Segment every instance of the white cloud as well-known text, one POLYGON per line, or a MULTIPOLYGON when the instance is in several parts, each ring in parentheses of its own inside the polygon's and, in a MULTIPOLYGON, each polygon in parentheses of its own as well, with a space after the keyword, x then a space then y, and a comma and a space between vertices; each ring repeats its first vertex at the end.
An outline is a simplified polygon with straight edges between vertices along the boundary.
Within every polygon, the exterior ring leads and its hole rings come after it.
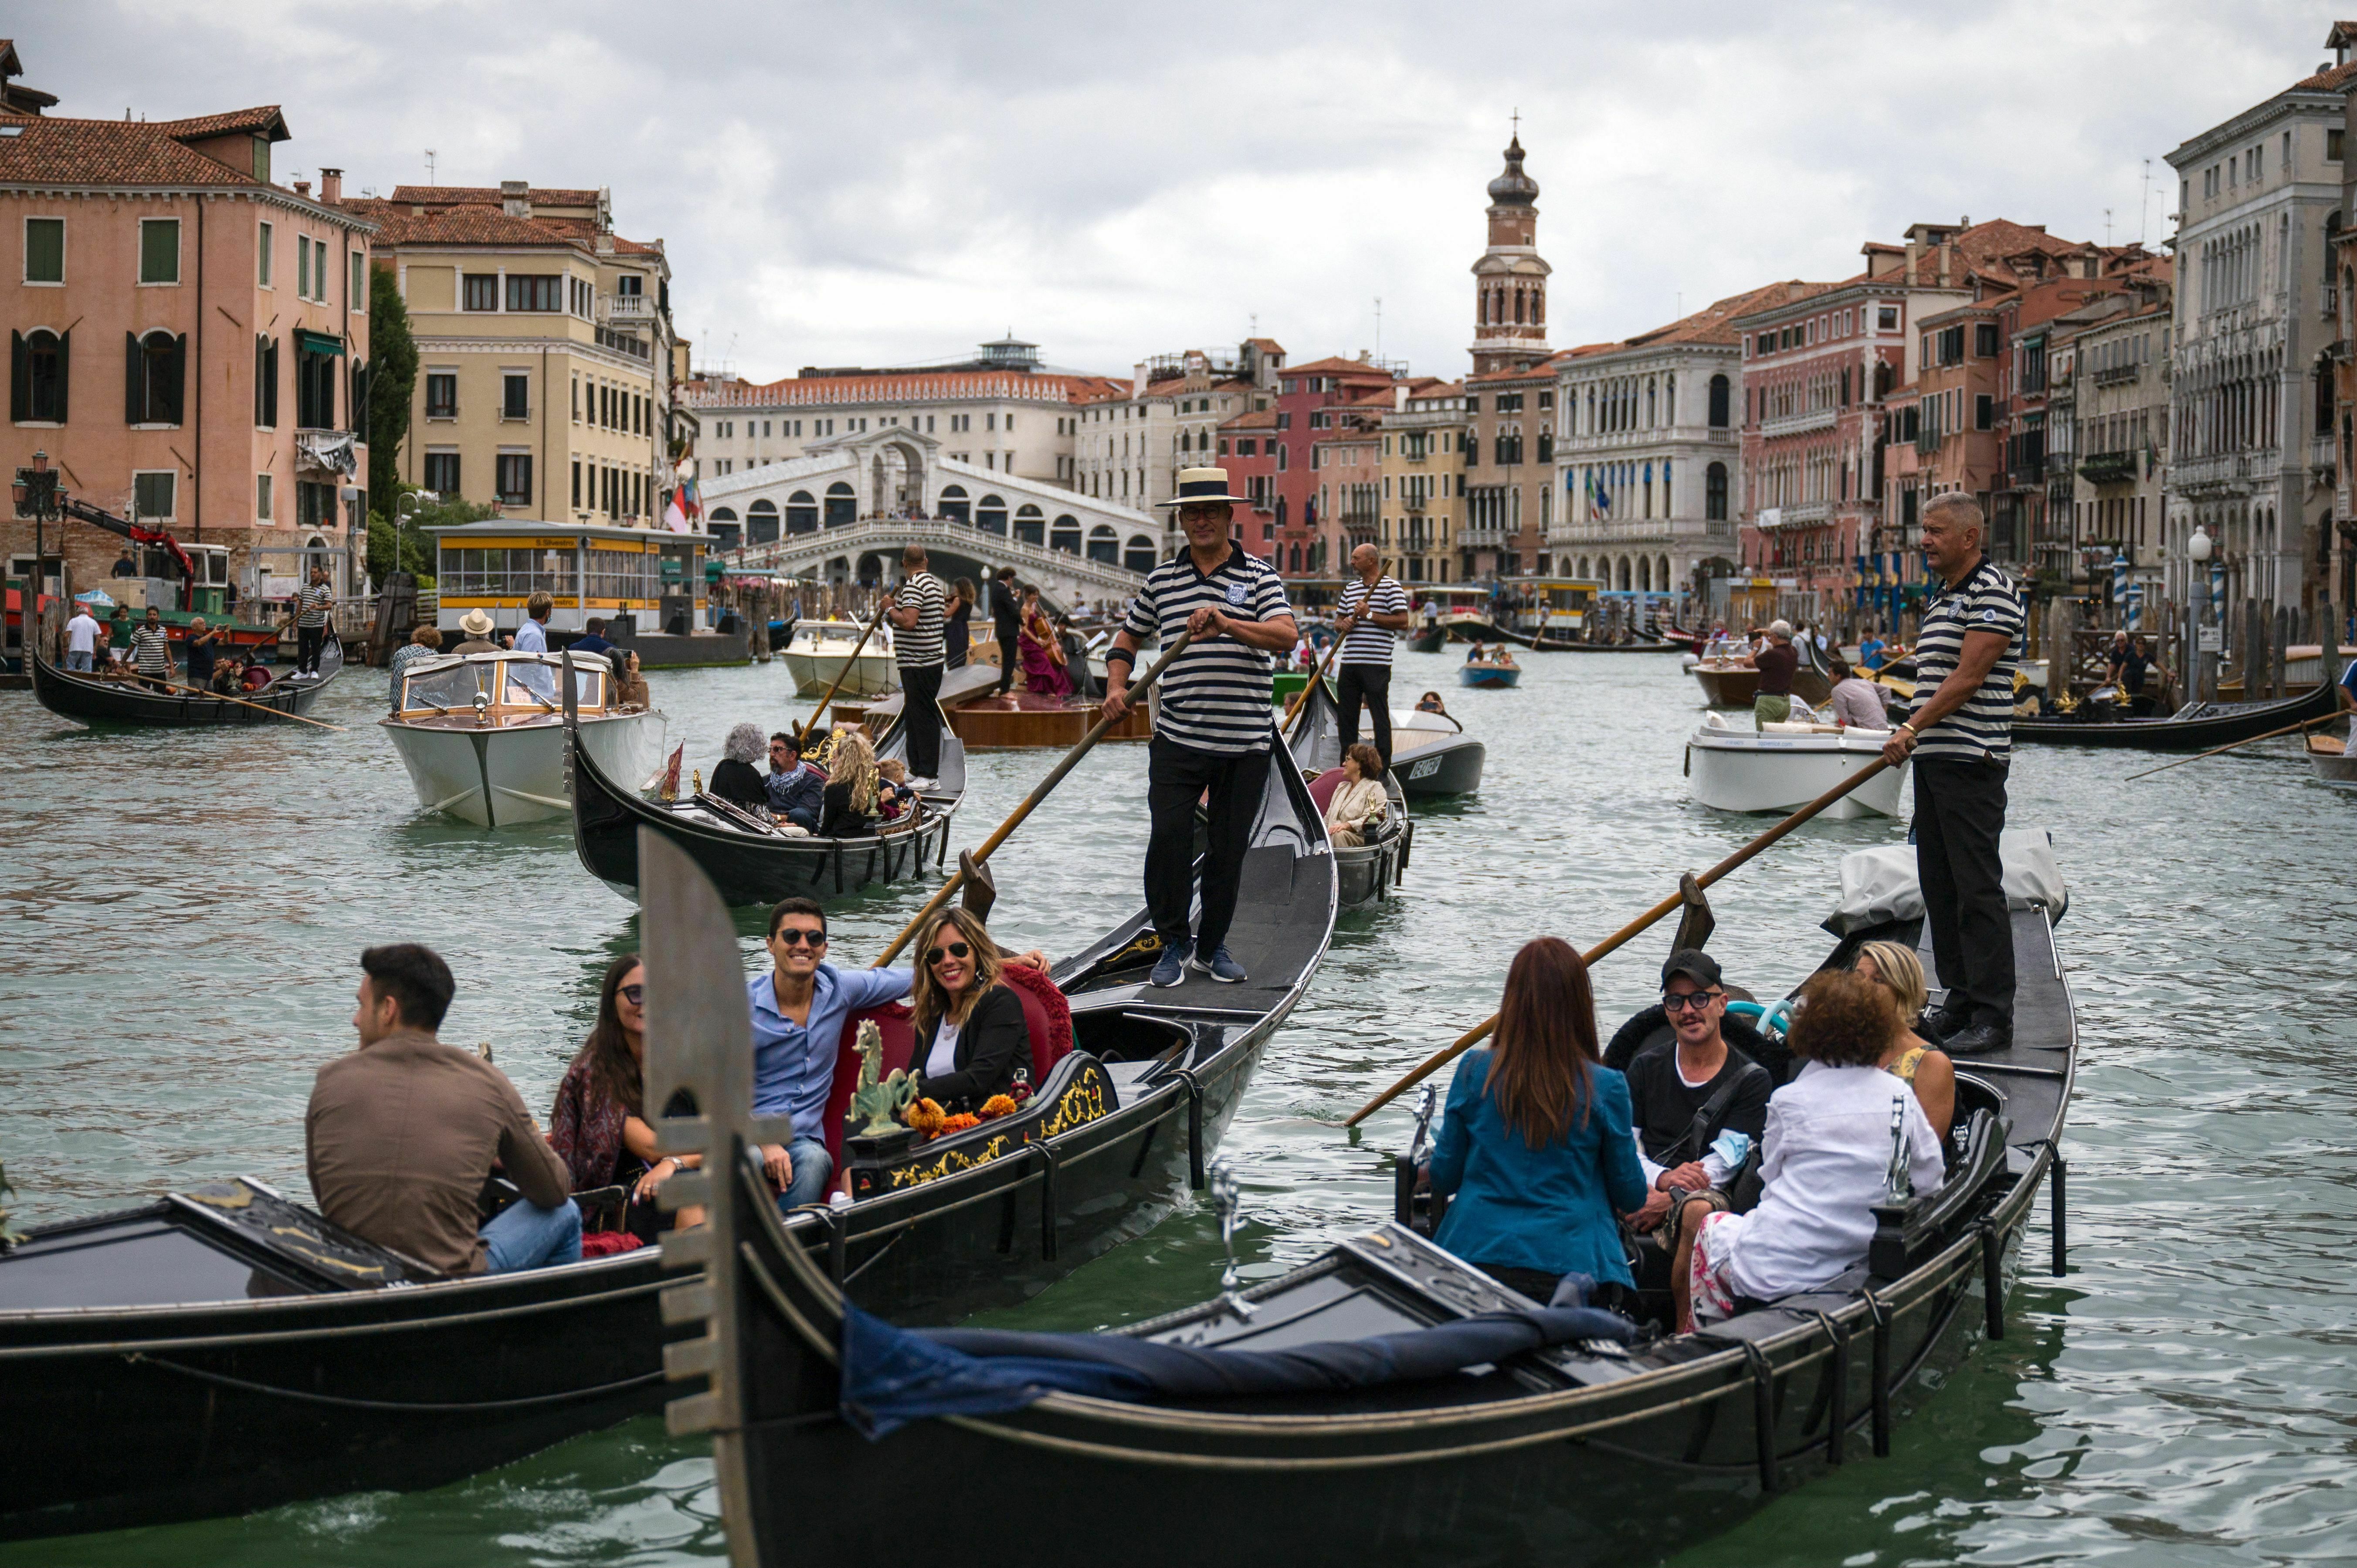
POLYGON ((296 134, 278 163, 283 175, 339 164, 351 188, 422 182, 431 145, 444 183, 610 187, 623 232, 668 242, 679 327, 748 374, 955 355, 1010 327, 1059 363, 1117 372, 1148 353, 1238 339, 1253 318, 1299 359, 1375 348, 1375 297, 1382 297, 1383 353, 1444 375, 1463 371, 1486 185, 1516 107, 1542 195, 1541 248, 1555 267, 1550 317, 1557 344, 1613 338, 1774 277, 1836 278, 1858 270, 1857 245, 1922 220, 2006 216, 2077 238, 2136 238, 2145 159, 2154 167, 2141 223, 2158 245, 2177 197, 2166 151, 2313 70, 2329 16, 2277 0, 2213 7, 2167 0, 2132 11, 2015 1, 1977 7, 1702 5, 1667 13, 1585 1, 1546 10, 1371 1, 1348 6, 786 4, 479 5, 428 0, 179 2, 37 6, 13 23, 29 82, 60 93, 62 113, 177 115, 277 102, 296 134))

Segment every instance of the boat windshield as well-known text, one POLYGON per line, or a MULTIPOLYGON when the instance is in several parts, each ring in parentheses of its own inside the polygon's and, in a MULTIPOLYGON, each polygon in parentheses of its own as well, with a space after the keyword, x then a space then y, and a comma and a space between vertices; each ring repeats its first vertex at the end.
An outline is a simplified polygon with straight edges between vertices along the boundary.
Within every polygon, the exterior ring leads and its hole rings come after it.
POLYGON ((478 692, 488 692, 484 677, 490 672, 486 666, 465 664, 407 677, 402 706, 404 711, 426 709, 452 712, 473 707, 478 692))
MULTIPOLYGON (((492 712, 543 714, 561 706, 557 682, 560 671, 546 664, 522 660, 470 662, 407 677, 402 704, 403 712, 471 713, 479 693, 492 712)), ((607 673, 602 671, 577 667, 573 673, 578 708, 585 713, 603 711, 607 673)))

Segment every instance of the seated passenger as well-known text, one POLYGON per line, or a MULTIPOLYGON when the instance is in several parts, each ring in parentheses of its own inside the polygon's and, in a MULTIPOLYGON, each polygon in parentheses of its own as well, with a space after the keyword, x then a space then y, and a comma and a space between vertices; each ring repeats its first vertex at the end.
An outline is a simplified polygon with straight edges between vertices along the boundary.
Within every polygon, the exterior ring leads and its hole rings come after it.
POLYGON ((919 1095, 934 1100, 950 1114, 973 1113, 993 1096, 1008 1093, 1019 1066, 1028 1075, 1032 1066, 1028 1027, 1019 996, 999 978, 1004 965, 1017 964, 1046 970, 1045 956, 1036 950, 1011 957, 996 948, 982 921, 966 910, 952 908, 938 915, 917 940, 913 983, 913 1043, 909 1065, 920 1079, 919 1095))
POLYGON ((271 684, 274 678, 274 672, 269 666, 258 660, 246 663, 242 679, 246 692, 252 693, 264 690, 271 684))
POLYGON ((1415 711, 1421 713, 1429 713, 1446 715, 1446 709, 1440 695, 1435 692, 1428 691, 1419 699, 1415 711))
POLYGON ((1691 1319, 1681 1317, 1680 1330, 1733 1316, 1749 1302, 1768 1302, 1822 1286, 1865 1261, 1876 1225, 1870 1208, 1884 1198, 1893 1152, 1893 1104, 1900 1106, 1910 1181, 1917 1195, 1936 1190, 1945 1174, 1940 1144, 1912 1094, 1881 1067, 1902 1032, 1898 1007, 1885 988, 1853 972, 1827 972, 1804 984, 1792 1034, 1792 1049, 1805 1063, 1797 1078, 1776 1092, 1767 1113, 1762 1201, 1749 1214, 1714 1213, 1702 1219, 1680 1295, 1693 1304, 1691 1319))
POLYGON ((242 656, 231 652, 223 656, 217 661, 210 685, 213 692, 220 694, 236 695, 244 691, 243 676, 248 663, 242 656))
POLYGON ((724 746, 724 758, 714 769, 707 789, 711 794, 741 807, 768 809, 768 791, 762 778, 754 765, 763 753, 763 736, 757 725, 740 723, 730 729, 724 746))
POLYGON ((1697 949, 1675 951, 1662 970, 1663 1015, 1673 1036, 1637 1052, 1626 1069, 1646 1194, 1641 1207, 1625 1216, 1633 1231, 1655 1236, 1671 1260, 1673 1291, 1682 1320, 1686 1309, 1680 1284, 1696 1226, 1705 1216, 1732 1208, 1731 1187, 1763 1130, 1774 1081, 1769 1070, 1729 1041, 1732 1023, 1726 1018, 1727 994, 1717 961, 1697 949), (1740 1134, 1741 1145, 1722 1139, 1728 1133, 1740 1134))
POLYGON ((1830 692, 1829 707, 1835 724, 1884 732, 1891 727, 1879 687, 1856 674, 1844 658, 1837 654, 1829 659, 1829 670, 1835 682, 1830 692))
POLYGON ((318 1208, 328 1219, 371 1242, 404 1253, 447 1277, 508 1272, 576 1261, 580 1257, 580 1213, 571 1199, 566 1165, 541 1135, 511 1080, 478 1054, 439 1042, 435 1035, 456 990, 450 970, 436 953, 414 943, 366 949, 354 1020, 360 1047, 319 1069, 306 1116, 307 1168, 318 1208), (479 1230, 478 1198, 496 1164, 523 1196, 479 1230))
POLYGON ((1429 1171, 1433 1194, 1451 1197, 1435 1242, 1544 1305, 1565 1273, 1579 1273, 1626 1290, 1635 1287, 1614 1218, 1642 1198, 1644 1184, 1631 1140, 1629 1087, 1622 1075, 1598 1063, 1593 1000, 1587 969, 1577 949, 1549 936, 1523 945, 1510 968, 1491 1046, 1467 1054, 1451 1081, 1429 1171))
POLYGON ((1073 691, 1063 647, 1044 612, 1036 587, 1026 586, 1023 593, 1019 615, 1018 650, 1025 674, 1027 690, 1037 694, 1064 696, 1073 691))
POLYGON ((1468 664, 1483 662, 1485 659, 1483 644, 1477 640, 1471 643, 1466 660, 1468 664))
POLYGON ((1367 842, 1367 835, 1381 825, 1387 816, 1388 800, 1383 782, 1383 769, 1380 756, 1372 745, 1361 742, 1351 746, 1342 759, 1343 782, 1336 789, 1326 811, 1326 825, 1335 847, 1360 847, 1367 842))
POLYGON ((822 1122, 829 1098, 845 1017, 856 1012, 897 1001, 908 993, 913 978, 909 968, 837 967, 825 962, 827 927, 823 908, 809 897, 790 897, 771 908, 767 943, 772 968, 747 983, 754 1043, 753 1112, 759 1117, 791 1117, 794 1133, 788 1144, 762 1145, 762 1164, 781 1210, 823 1201, 834 1169, 822 1122))
POLYGON ((619 653, 619 663, 614 671, 615 703, 619 707, 642 709, 651 706, 651 695, 647 682, 640 671, 639 655, 633 650, 619 653))
POLYGON ((823 792, 823 806, 820 837, 864 837, 874 831, 880 795, 880 774, 871 744, 861 730, 838 731, 833 749, 829 780, 823 792))
POLYGON ((623 1227, 642 1242, 652 1243, 672 1225, 691 1226, 703 1222, 701 1208, 681 1208, 675 1219, 663 1214, 656 1198, 662 1186, 680 1169, 698 1167, 701 1156, 659 1156, 653 1132, 643 1107, 643 966, 637 954, 627 954, 610 962, 602 982, 597 1022, 563 1077, 553 1106, 549 1142, 570 1172, 571 1190, 577 1194, 619 1184, 630 1189, 623 1227))
POLYGON ((1913 949, 1891 941, 1864 943, 1853 965, 1856 972, 1880 984, 1890 993, 1900 1011, 1902 1032, 1882 1067, 1911 1088, 1936 1135, 1944 1140, 1952 1125, 1956 1093, 1953 1058, 1920 1036, 1915 1027, 1928 1003, 1928 989, 1921 961, 1913 949))
POLYGON ((878 761, 878 816, 884 822, 898 822, 915 809, 920 793, 909 785, 906 763, 897 757, 878 761))
POLYGON ((823 793, 826 780, 823 771, 803 763, 798 737, 789 731, 770 735, 769 751, 771 771, 763 781, 770 811, 781 822, 790 822, 814 834, 817 831, 824 807, 823 793))

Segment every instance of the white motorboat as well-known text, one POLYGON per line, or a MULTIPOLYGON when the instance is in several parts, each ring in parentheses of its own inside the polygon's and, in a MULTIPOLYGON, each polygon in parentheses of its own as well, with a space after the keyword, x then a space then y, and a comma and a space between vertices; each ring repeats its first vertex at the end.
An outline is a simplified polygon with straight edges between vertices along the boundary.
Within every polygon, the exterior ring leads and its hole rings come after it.
MULTIPOLYGON (((561 696, 562 655, 504 651, 422 660, 404 672, 400 705, 382 723, 410 776, 421 807, 485 827, 501 827, 571 814, 561 696)), ((583 745, 610 776, 636 781, 646 778, 661 758, 666 715, 656 710, 615 703, 609 667, 602 654, 572 654, 583 745)))
POLYGON ((781 656, 799 696, 822 697, 850 662, 838 694, 846 697, 877 696, 898 689, 896 664, 890 650, 890 627, 878 627, 862 648, 858 647, 866 628, 860 623, 841 620, 801 621, 781 656))
MULTIPOLYGON (((1889 732, 1803 722, 1766 724, 1756 730, 1733 725, 1714 711, 1689 739, 1685 750, 1685 768, 1695 801, 1713 809, 1736 812, 1787 812, 1798 809, 1871 764, 1880 754, 1889 732)), ((1903 769, 1892 768, 1831 805, 1822 815, 1832 820, 1899 815, 1903 769)))

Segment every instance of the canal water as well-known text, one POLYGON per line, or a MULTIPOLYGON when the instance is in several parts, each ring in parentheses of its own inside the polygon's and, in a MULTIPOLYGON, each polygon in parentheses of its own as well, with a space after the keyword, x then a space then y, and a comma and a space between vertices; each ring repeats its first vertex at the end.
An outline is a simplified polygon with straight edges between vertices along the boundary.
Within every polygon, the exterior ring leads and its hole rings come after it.
MULTIPOLYGON (((2065 1148, 2072 1165, 2072 1273, 2027 1274, 2013 1294, 2010 1337, 1980 1349, 1878 1460, 1858 1460, 1669 1560, 1698 1566, 2123 1562, 2187 1568, 2357 1556, 2357 1367, 2350 1238, 2357 1224, 2357 1151, 2347 1083, 2357 1012, 2357 801, 2318 788, 2284 742, 2128 784, 2138 754, 2029 750, 2015 767, 2011 822, 2050 829, 2073 896, 2060 935, 2085 1041, 2065 1148)), ((0 945, 0 1142, 18 1224, 55 1220, 239 1171, 304 1196, 303 1109, 317 1066, 347 1048, 358 950, 401 938, 436 946, 460 978, 445 1038, 490 1045, 531 1104, 543 1109, 591 1015, 604 962, 638 942, 635 910, 579 868, 564 822, 490 833, 417 815, 405 776, 379 732, 381 677, 355 670, 316 709, 349 729, 86 734, 15 693, 0 699, 5 945, 0 945)), ((1249 1273, 1281 1272, 1389 1212, 1388 1158, 1410 1135, 1405 1102, 1351 1133, 1341 1120, 1400 1071, 1490 1011, 1514 947, 1542 931, 1589 944, 1765 826, 1693 806, 1679 768, 1699 696, 1673 657, 1531 657, 1518 691, 1459 692, 1452 656, 1403 654, 1395 692, 1437 689, 1490 752, 1479 797, 1423 811, 1405 896, 1344 919, 1308 998, 1267 1055, 1225 1144, 1246 1178, 1249 1273)), ((225 1520, 0 1548, 0 1565, 722 1563, 707 1455, 651 1417, 425 1495, 359 1495, 225 1520)), ((1100 747, 996 859, 998 933, 1012 945, 1071 951, 1135 907, 1144 832, 1142 746, 1100 747)), ((1765 995, 1783 992, 1821 958, 1840 855, 1904 836, 1900 823, 1876 819, 1804 828, 1713 891, 1729 977, 1765 995)), ((1192 1204, 996 1322, 1077 1329, 1151 1315, 1214 1292, 1221 1251, 1205 1211, 1192 1204)), ((708 772, 733 722, 775 726, 801 710, 777 665, 652 676, 673 736, 708 772)), ((975 843, 1040 776, 1045 754, 978 756, 952 847, 975 843)), ((914 887, 847 900, 834 915, 839 961, 871 955, 923 898, 914 887)), ((1648 1003, 1666 934, 1652 934, 1598 968, 1606 1027, 1648 1003)), ((739 923, 751 963, 759 918, 739 923)))

